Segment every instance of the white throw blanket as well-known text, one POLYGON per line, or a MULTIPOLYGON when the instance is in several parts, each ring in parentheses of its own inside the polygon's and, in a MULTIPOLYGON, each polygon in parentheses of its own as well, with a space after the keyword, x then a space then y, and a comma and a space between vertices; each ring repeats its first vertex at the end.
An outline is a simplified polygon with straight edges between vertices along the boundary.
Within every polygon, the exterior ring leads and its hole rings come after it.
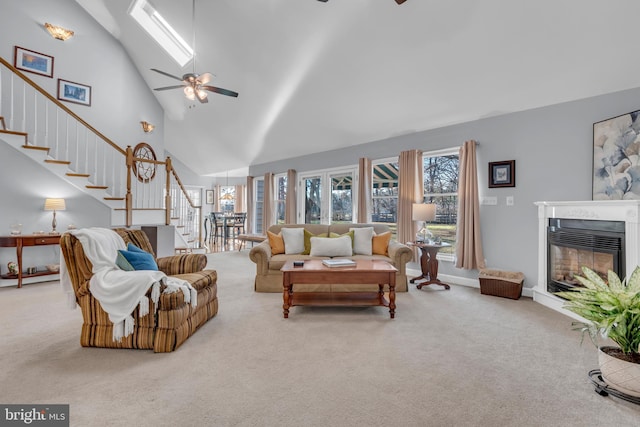
MULTIPOLYGON (((185 301, 195 307, 197 303, 197 292, 187 281, 167 276, 162 271, 123 271, 116 264, 116 260, 119 249, 126 250, 126 246, 122 238, 114 230, 103 228, 86 228, 69 231, 81 242, 85 255, 91 262, 93 266, 93 275, 90 280, 90 292, 99 302, 114 324, 113 331, 113 340, 117 341, 133 333, 134 321, 132 314, 137 305, 141 306, 139 314, 143 316, 149 313, 149 300, 146 296, 147 291, 153 286, 151 298, 156 308, 159 299, 161 282, 168 286, 163 293, 183 292, 185 301)), ((75 297, 64 259, 61 259, 61 285, 75 306, 75 297)))

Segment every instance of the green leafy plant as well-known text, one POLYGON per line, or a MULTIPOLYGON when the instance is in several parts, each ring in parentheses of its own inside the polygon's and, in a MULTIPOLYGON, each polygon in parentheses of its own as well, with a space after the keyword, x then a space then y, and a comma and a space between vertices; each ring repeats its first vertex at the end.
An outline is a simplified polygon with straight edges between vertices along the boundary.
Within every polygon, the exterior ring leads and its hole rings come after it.
POLYGON ((576 287, 573 291, 559 292, 555 294, 567 300, 563 307, 581 316, 590 323, 574 322, 576 329, 589 334, 594 345, 598 346, 597 342, 598 334, 609 338, 617 344, 630 361, 640 364, 640 267, 636 267, 631 276, 623 281, 612 270, 608 271, 607 283, 596 272, 586 267, 582 268, 584 276, 574 276, 585 287, 576 287))

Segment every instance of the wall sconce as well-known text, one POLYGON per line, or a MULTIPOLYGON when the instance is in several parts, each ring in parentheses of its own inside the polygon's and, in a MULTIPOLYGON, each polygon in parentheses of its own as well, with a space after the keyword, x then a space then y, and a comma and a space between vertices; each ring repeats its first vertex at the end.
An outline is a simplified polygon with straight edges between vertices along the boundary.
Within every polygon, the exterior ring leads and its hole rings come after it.
POLYGON ((56 218, 56 211, 62 211, 66 209, 65 200, 62 198, 48 198, 45 200, 44 211, 53 211, 52 230, 49 234, 59 234, 56 230, 57 223, 56 218))
POLYGON ((74 35, 73 31, 59 26, 55 26, 49 23, 45 23, 45 27, 51 36, 59 40, 65 41, 70 38, 74 35))
POLYGON ((141 121, 142 128, 145 133, 149 133, 153 131, 155 127, 154 125, 145 121, 141 121))

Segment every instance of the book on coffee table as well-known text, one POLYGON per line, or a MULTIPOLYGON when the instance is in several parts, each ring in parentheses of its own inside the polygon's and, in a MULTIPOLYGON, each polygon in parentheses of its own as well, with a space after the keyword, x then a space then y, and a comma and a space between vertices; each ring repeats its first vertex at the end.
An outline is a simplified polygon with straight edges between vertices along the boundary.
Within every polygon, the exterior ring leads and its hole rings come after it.
POLYGON ((327 259, 322 261, 324 265, 325 265, 329 267, 345 267, 356 266, 356 262, 350 259, 327 259))

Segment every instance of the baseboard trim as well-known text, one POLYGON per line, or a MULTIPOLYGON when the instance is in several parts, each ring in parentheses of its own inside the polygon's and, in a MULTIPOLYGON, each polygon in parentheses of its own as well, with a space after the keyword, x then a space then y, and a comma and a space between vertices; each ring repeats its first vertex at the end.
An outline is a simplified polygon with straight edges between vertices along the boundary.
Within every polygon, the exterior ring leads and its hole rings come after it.
MULTIPOLYGON (((438 274, 438 278, 442 281, 449 284, 458 285, 475 288, 480 288, 478 279, 475 279, 444 274, 438 274)), ((523 287, 522 296, 525 297, 533 298, 533 288, 523 287)), ((407 269, 407 277, 415 277, 420 275, 422 273, 418 270, 412 269, 407 269)))

